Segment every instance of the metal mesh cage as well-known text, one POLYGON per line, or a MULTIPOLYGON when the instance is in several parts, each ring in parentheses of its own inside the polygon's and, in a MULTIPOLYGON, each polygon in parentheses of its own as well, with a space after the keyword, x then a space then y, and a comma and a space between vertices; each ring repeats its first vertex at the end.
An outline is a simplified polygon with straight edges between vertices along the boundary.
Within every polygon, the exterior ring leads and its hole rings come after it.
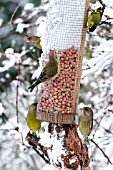
POLYGON ((86 3, 86 0, 80 0, 76 1, 72 0, 50 0, 49 8, 47 13, 47 17, 45 34, 44 41, 46 49, 52 49, 61 50, 71 48, 72 46, 79 50, 80 47, 81 40, 82 34, 82 30, 84 19, 84 15, 86 3))
POLYGON ((43 88, 41 90, 41 97, 38 105, 37 118, 43 121, 49 121, 55 123, 70 124, 74 123, 74 116, 75 116, 78 104, 78 96, 80 84, 81 71, 82 67, 82 58, 84 49, 84 45, 86 33, 86 24, 87 10, 89 7, 89 0, 82 0, 76 1, 70 0, 50 0, 49 9, 48 9, 46 25, 45 36, 43 37, 44 41, 43 51, 47 51, 53 49, 55 49, 58 53, 60 58, 60 62, 61 68, 60 73, 55 79, 48 82, 44 84, 43 88))

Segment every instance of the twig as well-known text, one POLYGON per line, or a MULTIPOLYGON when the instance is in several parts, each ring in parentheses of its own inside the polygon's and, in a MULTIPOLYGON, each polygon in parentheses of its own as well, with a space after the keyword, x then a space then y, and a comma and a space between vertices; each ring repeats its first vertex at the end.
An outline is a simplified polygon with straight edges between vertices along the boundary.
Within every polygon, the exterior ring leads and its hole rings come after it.
POLYGON ((94 137, 100 125, 100 124, 106 113, 107 112, 104 112, 99 121, 96 128, 95 129, 94 135, 93 136, 93 140, 94 138, 94 137))
POLYGON ((18 126, 19 124, 19 119, 18 112, 19 114, 18 109, 18 96, 19 92, 18 94, 19 88, 19 82, 20 70, 20 66, 21 62, 19 58, 18 65, 18 76, 17 80, 16 93, 16 110, 17 122, 18 126))
POLYGON ((113 114, 113 110, 109 110, 111 109, 107 110, 113 114))
POLYGON ((20 132, 21 135, 22 145, 24 145, 24 142, 22 132, 20 132))
MULTIPOLYGON (((113 136, 113 134, 109 129, 111 128, 107 129, 105 128, 101 125, 102 128, 108 133, 112 134, 113 136)), ((93 120, 97 123, 95 124, 99 124, 100 127, 100 122, 96 121, 98 120, 96 119, 93 120)))
MULTIPOLYGON (((102 120, 106 114, 106 111, 104 111, 102 116, 101 117, 95 130, 95 133, 94 134, 96 134, 96 132, 98 129, 102 120)), ((104 108, 105 109, 107 109, 107 106, 108 108, 110 101, 111 103, 112 97, 111 95, 107 104, 104 108)), ((94 136, 96 135, 93 135, 93 140, 94 138, 94 136)))
MULTIPOLYGON (((0 131, 4 131, 9 132, 10 130, 8 129, 0 129, 0 131)), ((10 129, 13 130, 15 129, 10 129)))
POLYGON ((16 8, 13 13, 11 17, 10 22, 9 22, 11 26, 11 31, 13 28, 12 23, 14 16, 18 9, 24 2, 23 0, 16 8))
POLYGON ((107 6, 101 1, 103 0, 98 0, 102 6, 107 6))
MULTIPOLYGON (((18 131, 18 127, 15 127, 14 125, 10 120, 7 115, 3 112, 2 115, 2 117, 14 127, 14 129, 8 129, 8 132, 10 130, 14 130, 18 131)), ((7 129, 6 128, 6 130, 7 130, 7 129)))
POLYGON ((39 165, 37 165, 35 160, 33 156, 34 155, 30 155, 31 158, 34 166, 33 165, 34 169, 35 170, 39 170, 39 167, 36 167, 39 165))
POLYGON ((1 129, 0 127, 0 131, 7 131, 8 132, 12 130, 18 131, 18 127, 17 127, 13 129, 1 129))
MULTIPOLYGON (((12 103, 8 100, 6 98, 5 103, 6 101, 8 105, 9 103, 12 107, 13 105, 14 110, 15 108, 15 107, 14 103, 12 103)), ((19 114, 25 119, 27 118, 24 116, 22 111, 20 110, 19 109, 19 114)), ((15 127, 14 124, 13 126, 15 127)))
POLYGON ((102 149, 103 148, 100 148, 98 144, 92 139, 90 139, 91 142, 95 144, 95 145, 103 154, 107 159, 110 164, 112 164, 112 163, 109 158, 102 149))
POLYGON ((111 26, 113 24, 111 22, 107 22, 107 20, 103 21, 98 25, 106 24, 111 26))
POLYGON ((45 158, 43 154, 41 154, 34 146, 33 149, 37 154, 39 154, 40 157, 48 164, 50 164, 50 161, 45 158))

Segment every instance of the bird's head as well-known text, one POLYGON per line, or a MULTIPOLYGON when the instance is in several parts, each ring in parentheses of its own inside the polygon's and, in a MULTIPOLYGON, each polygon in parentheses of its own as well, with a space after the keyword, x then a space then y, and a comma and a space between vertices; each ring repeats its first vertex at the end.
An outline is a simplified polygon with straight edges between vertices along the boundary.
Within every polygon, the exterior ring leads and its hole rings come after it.
POLYGON ((90 116, 94 114, 93 113, 92 109, 88 107, 84 107, 83 110, 83 111, 86 116, 90 116))
POLYGON ((37 104, 39 103, 32 103, 29 107, 29 111, 32 112, 36 111, 37 107, 37 104))
POLYGON ((56 52, 55 49, 54 50, 50 50, 49 55, 49 61, 57 60, 58 62, 59 58, 59 57, 56 52))
POLYGON ((39 40, 40 42, 40 37, 34 36, 35 35, 31 36, 27 36, 26 34, 26 42, 34 43, 34 44, 39 40))

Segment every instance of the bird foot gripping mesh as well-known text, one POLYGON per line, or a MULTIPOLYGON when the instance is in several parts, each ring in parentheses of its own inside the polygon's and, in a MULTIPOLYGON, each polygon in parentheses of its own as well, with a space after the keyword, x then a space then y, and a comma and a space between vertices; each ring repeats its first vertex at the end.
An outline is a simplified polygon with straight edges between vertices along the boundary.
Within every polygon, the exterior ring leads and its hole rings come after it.
POLYGON ((57 54, 60 58, 60 72, 56 78, 52 80, 45 83, 44 84, 40 91, 41 96, 38 105, 37 118, 43 121, 47 121, 55 123, 66 124, 74 124, 74 117, 76 113, 78 104, 78 94, 80 85, 80 81, 82 65, 82 59, 84 48, 85 37, 86 35, 87 11, 89 7, 89 0, 82 0, 76 1, 70 0, 50 0, 49 7, 47 14, 47 18, 46 25, 45 35, 42 40, 44 40, 44 46, 43 51, 47 51, 53 49, 57 50, 57 54))

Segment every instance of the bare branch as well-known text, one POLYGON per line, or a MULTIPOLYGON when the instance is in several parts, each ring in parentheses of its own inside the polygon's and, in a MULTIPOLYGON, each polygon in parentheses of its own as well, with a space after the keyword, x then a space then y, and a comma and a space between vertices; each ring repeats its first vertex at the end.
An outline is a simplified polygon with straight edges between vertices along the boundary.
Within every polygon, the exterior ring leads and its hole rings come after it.
POLYGON ((107 159, 110 164, 113 164, 110 160, 109 158, 102 149, 103 148, 100 148, 98 144, 92 139, 89 140, 96 145, 96 146, 103 154, 107 159))
POLYGON ((18 64, 18 76, 17 80, 16 93, 16 113, 17 119, 17 123, 19 126, 19 122, 18 109, 18 92, 19 88, 18 90, 19 86, 19 81, 20 71, 20 67, 21 61, 19 59, 18 64))
POLYGON ((45 158, 43 154, 41 154, 34 146, 33 149, 44 161, 48 164, 50 164, 50 161, 45 158))

